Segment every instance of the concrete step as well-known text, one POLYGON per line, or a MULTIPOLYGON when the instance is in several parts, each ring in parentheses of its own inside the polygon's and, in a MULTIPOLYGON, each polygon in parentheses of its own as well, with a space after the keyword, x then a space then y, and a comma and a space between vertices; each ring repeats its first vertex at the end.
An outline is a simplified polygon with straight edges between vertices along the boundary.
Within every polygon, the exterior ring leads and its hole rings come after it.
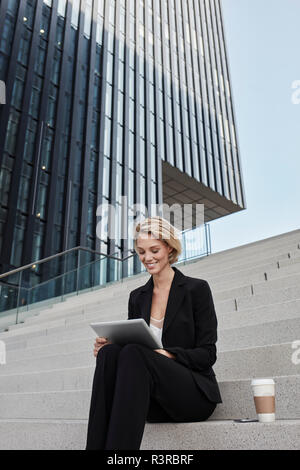
MULTIPOLYGON (((292 348, 292 342, 277 344, 232 350, 230 351, 218 351, 218 359, 213 368, 219 381, 229 380, 244 379, 250 377, 259 377, 279 375, 293 375, 297 374, 299 370, 299 366, 294 363, 292 359, 295 355, 295 349, 292 348)), ((47 356, 37 357, 29 359, 22 359, 8 363, 0 367, 0 377, 4 375, 29 372, 48 371, 54 369, 60 369, 89 366, 94 366, 95 360, 91 347, 87 350, 77 351, 72 353, 60 354, 51 354, 47 356)), ((299 340, 296 336, 295 340, 299 340)))
POLYGON ((0 340, 3 340, 7 344, 11 342, 15 342, 21 340, 42 336, 46 336, 54 334, 60 334, 65 330, 67 335, 73 334, 73 331, 81 328, 86 330, 90 329, 88 321, 82 321, 72 322, 72 319, 68 321, 63 319, 54 320, 53 322, 46 323, 41 325, 39 324, 28 326, 20 324, 18 329, 15 329, 8 332, 0 335, 0 340))
POLYGON ((218 313, 217 317, 218 319, 218 331, 223 329, 232 328, 239 328, 254 325, 261 325, 266 322, 278 321, 288 319, 299 318, 300 312, 300 300, 293 300, 291 301, 283 302, 242 310, 222 313, 218 313))
MULTIPOLYGON (((81 313, 88 313, 91 311, 98 311, 100 315, 104 311, 113 311, 120 308, 127 312, 129 292, 116 298, 103 300, 91 296, 88 302, 78 296, 78 300, 76 304, 71 304, 67 301, 63 303, 58 303, 48 310, 45 309, 42 314, 35 314, 25 319, 25 326, 33 325, 44 321, 55 320, 63 318, 67 320, 68 318, 81 313)), ((16 324, 9 328, 9 331, 17 330, 24 327, 24 325, 16 324)), ((20 323, 23 319, 21 314, 19 317, 20 323)), ((4 333, 2 332, 0 336, 4 333)))
MULTIPOLYGON (((39 392, 34 392, 0 393, 0 419, 87 419, 88 415, 91 396, 91 388, 87 389, 43 391, 39 392)), ((221 382, 220 389, 223 403, 218 405, 209 420, 220 419, 238 419, 242 417, 252 418, 256 418, 256 412, 251 387, 251 379, 241 381, 221 382)), ((276 415, 277 419, 300 419, 300 406, 298 398, 298 393, 300 381, 299 376, 291 376, 289 377, 275 377, 276 389, 276 415)))
POLYGON ((290 259, 285 261, 287 262, 283 264, 283 262, 278 262, 278 269, 271 270, 267 270, 266 273, 266 277, 268 281, 269 281, 287 276, 291 277, 292 274, 298 275, 300 272, 300 259, 298 258, 296 259, 290 259))
POLYGON ((0 377, 3 375, 15 373, 33 372, 42 371, 48 371, 54 369, 62 369, 76 367, 91 366, 95 364, 95 360, 92 349, 80 351, 67 354, 51 354, 47 356, 37 357, 29 359, 21 359, 1 366, 0 371, 0 377))
POLYGON ((169 423, 148 423, 145 428, 141 450, 191 450, 193 449, 204 450, 295 450, 300 449, 300 420, 278 420, 273 423, 236 423, 231 420, 211 420, 206 422, 196 423, 175 424, 169 423))
MULTIPOLYGON (((91 338, 95 335, 88 325, 92 321, 97 320, 101 321, 122 319, 128 317, 125 315, 122 317, 117 309, 117 314, 103 315, 100 319, 97 312, 91 312, 85 315, 76 315, 67 320, 60 320, 43 325, 36 325, 28 327, 20 324, 19 329, 11 332, 3 333, 0 338, 6 342, 8 351, 10 346, 15 349, 20 349, 26 345, 30 347, 46 344, 62 342, 64 340, 69 341, 74 335, 74 340, 82 338, 91 338)), ((236 305, 234 300, 230 300, 231 308, 222 312, 217 307, 217 314, 219 325, 219 330, 224 329, 229 329, 235 327, 239 328, 251 325, 261 324, 265 322, 277 321, 287 319, 298 318, 300 313, 300 300, 296 299, 291 301, 273 303, 257 307, 257 306, 239 311, 235 310, 236 305)))
POLYGON ((292 300, 296 300, 300 299, 300 285, 281 289, 274 289, 264 293, 250 296, 238 297, 236 300, 237 310, 242 310, 259 306, 272 304, 280 302, 284 302, 292 300))
POLYGON ((288 257, 288 259, 283 258, 283 257, 279 260, 278 261, 279 268, 292 264, 296 264, 299 263, 300 253, 300 245, 299 243, 299 247, 297 250, 289 252, 288 257))
POLYGON ((244 296, 238 297, 235 299, 230 299, 219 301, 214 301, 215 306, 217 315, 222 314, 228 312, 251 309, 255 309, 263 306, 275 304, 282 303, 293 300, 300 300, 300 286, 296 285, 288 288, 284 288, 280 290, 275 289, 265 292, 261 294, 244 296))
MULTIPOLYGON (((270 305, 276 303, 285 302, 291 300, 296 300, 300 299, 300 285, 294 285, 290 287, 285 287, 288 283, 283 282, 283 288, 279 289, 278 284, 272 289, 268 290, 262 287, 256 287, 256 289, 263 293, 255 295, 250 293, 251 289, 245 288, 239 291, 242 295, 236 298, 232 298, 225 300, 217 300, 215 295, 213 294, 216 311, 218 315, 227 312, 232 312, 236 310, 242 310, 258 308, 263 305, 270 305)), ((29 326, 17 325, 14 329, 0 335, 0 339, 6 340, 10 337, 17 335, 21 332, 23 334, 35 332, 46 327, 53 330, 54 327, 69 327, 80 321, 86 322, 84 318, 99 318, 103 318, 102 315, 98 317, 98 312, 93 311, 95 305, 98 310, 97 304, 93 304, 90 309, 90 316, 84 316, 82 312, 65 319, 59 318, 39 323, 38 321, 34 324, 29 326)), ((111 309, 108 311, 117 313, 121 310, 116 303, 115 309, 111 309)), ((120 318, 127 318, 127 308, 122 314, 120 312, 120 318)), ((104 307, 101 312, 104 312, 104 307)))
POLYGON ((293 274, 277 278, 270 280, 265 280, 261 282, 249 283, 240 287, 227 288, 224 286, 219 286, 218 289, 210 285, 212 291, 213 297, 215 303, 219 302, 223 300, 233 299, 239 297, 245 297, 253 295, 262 294, 276 290, 276 291, 300 285, 300 272, 297 274, 293 274))
POLYGON ((96 333, 93 337, 85 337, 84 339, 72 340, 67 341, 58 343, 54 343, 46 345, 43 345, 31 348, 26 348, 21 350, 15 349, 8 349, 6 352, 6 360, 7 364, 11 364, 16 361, 21 360, 29 360, 33 358, 39 357, 43 357, 51 355, 60 354, 70 354, 82 351, 93 351, 94 338, 96 337, 96 333))
MULTIPOLYGON (((223 402, 217 406, 214 412, 209 419, 224 419, 257 418, 256 413, 251 384, 251 380, 257 377, 253 376, 249 379, 226 381, 219 382, 220 391, 223 402)), ((300 375, 291 375, 289 376, 273 376, 275 384, 275 410, 277 419, 300 419, 300 404, 299 399, 300 375)))
POLYGON ((207 277, 212 279, 219 276, 221 271, 222 274, 233 272, 237 270, 252 268, 259 265, 262 268, 270 264, 275 264, 275 266, 287 264, 291 261, 299 260, 300 254, 300 242, 279 250, 280 251, 272 249, 268 251, 264 250, 258 255, 255 251, 246 257, 242 256, 238 256, 234 259, 230 255, 223 258, 220 252, 185 263, 178 263, 177 266, 189 275, 189 274, 205 273, 207 277))
MULTIPOLYGON (((218 317, 218 341, 217 346, 219 352, 237 347, 245 348, 265 345, 269 343, 275 344, 285 342, 291 342, 299 337, 299 301, 291 301, 284 304, 276 304, 247 311, 226 313, 218 317)), ((35 354, 35 350, 39 354, 54 352, 55 348, 62 353, 67 353, 71 348, 75 349, 93 344, 96 335, 89 325, 90 320, 75 324, 68 328, 63 328, 56 327, 51 330, 41 330, 24 337, 15 337, 5 340, 8 362, 20 357, 27 357, 35 354)), ((111 320, 119 320, 120 316, 108 318, 111 320)), ((107 318, 102 318, 104 322, 107 318)))
MULTIPOLYGON (((199 262, 194 264, 194 266, 183 266, 181 270, 188 276, 205 278, 211 282, 222 282, 222 279, 228 275, 234 275, 238 271, 247 273, 264 271, 268 267, 274 269, 278 267, 278 256, 271 255, 264 259, 253 259, 253 256, 249 261, 237 260, 234 264, 228 265, 230 264, 222 262, 216 263, 213 267, 209 265, 205 266, 199 262)), ((284 260, 288 260, 288 255, 286 252, 282 257, 284 260)))
POLYGON ((266 282, 266 280, 279 278, 280 277, 289 276, 300 273, 300 263, 291 263, 279 269, 276 261, 262 266, 255 265, 250 268, 243 268, 240 266, 233 270, 222 274, 220 270, 218 276, 211 276, 206 272, 198 272, 188 273, 183 273, 191 277, 202 278, 206 280, 211 285, 212 290, 219 291, 227 289, 239 288, 249 284, 266 282))
MULTIPOLYGON (((252 286, 252 290, 254 295, 265 293, 266 291, 279 290, 286 289, 290 287, 299 286, 300 284, 300 272, 288 275, 279 276, 275 278, 269 279, 262 283, 254 283, 252 286)), ((300 269, 300 263, 299 266, 300 269)))
MULTIPOLYGON (((279 260, 288 256, 299 256, 298 253, 300 249, 300 237, 298 240, 287 244, 276 246, 270 246, 266 248, 262 246, 258 249, 249 250, 248 252, 237 250, 234 256, 230 249, 223 252, 213 253, 206 257, 203 257, 194 261, 186 263, 186 266, 192 270, 199 264, 206 270, 209 272, 213 272, 217 270, 218 266, 223 266, 231 269, 238 265, 250 263, 265 263, 267 259, 279 260)), ((184 265, 183 261, 182 265, 184 265)))
MULTIPOLYGON (((229 298, 233 298, 238 296, 249 295, 253 293, 259 293, 273 287, 280 288, 289 287, 295 285, 299 285, 300 275, 300 258, 299 263, 286 266, 280 269, 276 268, 276 275, 272 275, 274 271, 269 271, 270 275, 270 280, 266 281, 264 275, 260 271, 260 282, 254 282, 251 278, 240 276, 238 286, 234 282, 234 287, 232 287, 232 281, 228 281, 216 284, 211 281, 208 281, 212 290, 215 301, 229 298)), ((61 305, 59 304, 48 310, 44 310, 42 314, 30 317, 26 322, 27 325, 49 320, 50 319, 58 318, 62 315, 71 315, 79 313, 84 313, 96 308, 100 310, 109 308, 116 309, 120 308, 120 305, 128 305, 129 293, 126 289, 126 292, 120 293, 117 298, 101 300, 91 299, 89 303, 83 304, 78 296, 78 305, 71 305, 67 302, 61 305)))
POLYGON ((278 321, 265 322, 261 324, 248 326, 239 328, 235 327, 226 329, 218 329, 218 341, 217 346, 219 352, 235 349, 248 348, 273 344, 292 342, 299 337, 300 340, 300 313, 299 317, 291 319, 278 321))
MULTIPOLYGON (((271 268, 277 271, 279 264, 278 257, 274 256, 266 258, 264 262, 260 259, 254 261, 252 256, 251 261, 247 264, 240 262, 230 268, 227 264, 223 266, 218 264, 213 272, 205 271, 206 279, 213 284, 227 280, 229 272, 234 274, 237 270, 239 271, 238 280, 241 276, 241 273, 245 273, 245 279, 247 279, 247 270, 250 269, 250 272, 257 272, 261 274, 261 272, 271 268)), ((127 299, 130 291, 146 282, 149 278, 149 274, 145 273, 144 277, 140 276, 134 282, 134 286, 132 280, 128 282, 125 278, 123 283, 116 283, 114 288, 104 288, 93 291, 93 299, 99 299, 99 301, 109 301, 123 296, 127 299)), ((203 273, 201 261, 199 261, 193 265, 193 272, 188 265, 176 265, 187 275, 195 274, 196 277, 200 277, 203 273)), ((70 306, 71 306, 83 303, 81 299, 89 301, 91 297, 88 292, 80 295, 75 295, 64 301, 70 306)), ((300 263, 300 248, 298 251, 298 258, 293 259, 288 257, 286 252, 282 257, 282 266, 287 267, 296 263, 300 263)), ((47 310, 43 309, 43 314, 45 314, 47 310)))
MULTIPOLYGON (((67 307, 67 306, 63 309, 58 307, 50 312, 41 316, 39 315, 29 318, 25 322, 25 327, 41 325, 41 327, 45 327, 47 325, 51 326, 54 322, 62 320, 64 321, 65 326, 81 320, 81 318, 83 322, 88 315, 102 316, 103 315, 107 316, 106 312, 110 312, 113 315, 120 315, 121 312, 126 317, 128 310, 128 296, 124 299, 119 299, 114 302, 102 303, 96 302, 86 305, 67 307)), ((212 288, 213 297, 216 304, 221 301, 226 300, 231 300, 239 296, 239 297, 252 295, 253 290, 251 284, 240 288, 236 288, 220 292, 215 292, 212 288)), ((10 332, 14 331, 23 330, 24 325, 18 324, 9 329, 10 332)), ((11 335, 7 334, 5 336, 8 337, 11 335)), ((27 329, 28 333, 31 330, 27 329)), ((5 337, 2 334, 0 337, 5 337)))
MULTIPOLYGON (((219 381, 230 380, 235 380, 246 379, 250 377, 271 377, 281 375, 295 375, 299 374, 300 366, 292 360, 295 356, 295 349, 292 348, 293 342, 278 344, 248 348, 239 349, 228 351, 218 352, 218 358, 213 368, 219 381)), ((296 337, 295 340, 300 339, 296 337)))
POLYGON ((41 335, 43 331, 54 332, 56 328, 72 328, 76 325, 81 324, 84 326, 90 323, 90 320, 98 319, 103 321, 116 318, 117 317, 120 319, 127 318, 128 312, 128 308, 124 309, 124 305, 116 308, 108 308, 99 312, 99 308, 97 304, 93 304, 91 308, 86 309, 83 313, 74 311, 73 315, 63 315, 56 318, 49 317, 46 321, 31 323, 19 324, 14 328, 6 332, 0 333, 0 339, 8 341, 11 337, 11 339, 23 336, 23 337, 33 335, 41 330, 41 335))
POLYGON ((126 294, 126 296, 120 296, 120 298, 116 298, 108 301, 94 301, 87 304, 81 304, 70 306, 67 304, 63 307, 58 305, 52 311, 46 312, 41 315, 32 316, 26 320, 26 326, 37 324, 47 323, 47 322, 62 318, 68 319, 72 318, 92 312, 98 312, 98 314, 102 314, 102 312, 120 312, 120 309, 126 311, 128 306, 129 294, 126 294))
MULTIPOLYGON (((244 326, 239 328, 236 326, 229 328, 218 329, 218 351, 220 352, 228 350, 254 347, 285 342, 292 342, 295 338, 300 337, 300 312, 297 317, 289 319, 279 320, 244 326)), ((75 352, 88 350, 93 348, 94 339, 97 335, 93 333, 78 339, 71 339, 55 343, 42 344, 39 346, 23 348, 22 349, 11 347, 15 344, 8 345, 6 359, 8 365, 15 361, 47 356, 53 354, 69 354, 75 352)))
MULTIPOLYGON (((218 315, 218 327, 219 341, 222 334, 225 339, 230 332, 225 333, 221 330, 227 330, 237 328, 245 328, 245 332, 244 337, 247 337, 247 327, 261 325, 268 323, 278 322, 288 320, 298 319, 300 312, 300 300, 286 302, 268 305, 247 310, 228 312, 218 315)), ((6 343, 7 351, 15 350, 19 351, 26 347, 31 348, 42 346, 47 347, 59 343, 77 341, 93 341, 95 337, 93 330, 88 326, 92 318, 90 317, 85 323, 81 322, 72 325, 72 329, 56 327, 48 330, 47 329, 38 331, 22 336, 20 335, 7 338, 3 338, 6 343)), ((114 320, 122 318, 119 315, 115 317, 101 318, 104 321, 109 318, 114 320)), ((220 342, 218 342, 218 347, 220 346, 220 342)))
POLYGON ((65 391, 41 392, 19 393, 8 393, 0 394, 0 419, 88 419, 89 406, 91 394, 91 390, 73 390, 65 391))
MULTIPOLYGON (((35 418, 39 416, 42 418, 85 419, 88 415, 94 369, 94 367, 59 370, 53 370, 39 374, 33 373, 22 374, 21 377, 16 375, 4 376, 1 382, 0 399, 0 418, 35 418)), ((256 414, 251 387, 251 381, 254 376, 250 379, 226 381, 218 381, 223 403, 218 405, 210 419, 235 419, 243 417, 255 418, 256 414)), ((276 385, 276 415, 278 419, 300 419, 300 403, 298 399, 300 380, 300 375, 273 377, 276 385)))
POLYGON ((0 421, 0 433, 1 437, 0 446, 0 450, 84 450, 86 445, 87 425, 87 420, 56 420, 52 419, 46 420, 39 419, 35 420, 17 419, 4 419, 0 421))
MULTIPOLYGON (((10 345, 14 348, 22 344, 31 347, 79 339, 90 337, 91 339, 95 338, 95 334, 89 325, 90 321, 88 319, 86 323, 80 322, 72 325, 72 327, 64 328, 58 326, 52 327, 46 327, 42 329, 38 325, 34 331, 30 331, 24 335, 20 334, 1 338, 6 344, 9 349, 10 345)), ((101 321, 105 321, 107 317, 103 317, 98 320, 101 321)), ((122 319, 119 315, 118 319, 122 319)), ((117 319, 113 317, 112 320, 117 319)))
MULTIPOLYGON (((263 259, 253 260, 253 255, 247 264, 239 261, 231 267, 226 264, 223 265, 218 262, 213 272, 205 269, 206 279, 211 279, 212 283, 216 281, 220 274, 226 279, 228 272, 235 272, 239 267, 239 271, 245 271, 249 268, 264 268, 271 267, 278 270, 278 265, 279 259, 282 260, 283 266, 297 262, 288 256, 292 253, 286 253, 276 256, 273 255, 263 259)), ((149 278, 149 273, 143 273, 128 279, 124 279, 123 282, 117 282, 113 285, 106 288, 96 289, 93 293, 93 298, 98 298, 102 301, 113 299, 123 295, 127 298, 130 291, 146 282, 149 278)), ((195 271, 196 278, 203 272, 203 261, 201 259, 192 264, 184 264, 178 263, 177 266, 187 275, 189 275, 195 271)), ((90 296, 90 292, 86 292, 70 297, 66 300, 69 305, 77 304, 83 296, 89 301, 90 296)), ((297 263, 299 262, 300 256, 300 249, 293 251, 292 257, 298 257, 297 263)))
MULTIPOLYGON (((259 294, 263 294, 267 293, 272 296, 272 292, 275 288, 277 292, 283 289, 287 289, 291 286, 296 287, 300 285, 300 274, 262 282, 219 292, 212 291, 216 307, 219 302, 225 299, 229 300, 234 309, 236 307, 232 298, 239 297, 248 296, 259 294)), ((96 302, 86 306, 82 306, 75 309, 74 308, 65 308, 64 310, 52 311, 50 315, 46 315, 34 317, 26 322, 26 326, 39 324, 40 325, 44 323, 51 325, 51 322, 58 319, 65 318, 65 327, 67 325, 81 320, 84 321, 90 316, 97 315, 97 310, 99 310, 99 304, 96 302)), ((110 309, 111 315, 119 315, 120 311, 120 305, 119 301, 110 304, 110 309)), ((100 307, 104 310, 106 310, 104 305, 100 307)), ((126 297, 126 304, 128 300, 126 297)))
POLYGON ((86 366, 62 369, 52 369, 47 371, 43 371, 19 373, 13 373, 1 376, 0 385, 0 393, 12 393, 45 392, 50 392, 70 390, 91 390, 93 377, 95 368, 95 363, 88 367, 86 366))
MULTIPOLYGON (((146 423, 140 450, 266 450, 300 450, 300 420, 277 420, 273 423, 237 423, 231 420, 218 420, 195 423, 146 423)), ((0 450, 84 450, 86 444, 87 420, 59 420, 51 419, 47 420, 3 419, 0 423, 0 433, 1 437, 0 450)))
MULTIPOLYGON (((269 264, 275 264, 276 268, 279 262, 282 265, 289 264, 292 260, 300 257, 300 248, 288 251, 286 249, 283 253, 275 255, 273 250, 270 251, 268 256, 264 249, 263 256, 261 256, 257 259, 253 259, 252 253, 246 263, 246 259, 236 259, 234 264, 230 265, 227 261, 223 263, 220 257, 220 253, 210 255, 210 257, 198 259, 192 262, 190 261, 175 264, 181 269, 188 274, 194 272, 198 273, 198 271, 202 272, 206 262, 207 264, 207 268, 205 268, 205 273, 211 278, 219 276, 221 270, 224 274, 237 269, 245 269, 257 266, 263 267, 269 264), (212 259, 213 255, 217 257, 213 264, 212 259)), ((149 278, 149 274, 146 271, 110 284, 106 286, 95 287, 94 290, 88 289, 84 291, 80 291, 80 296, 76 295, 71 295, 64 297, 64 302, 67 301, 72 304, 77 302, 78 297, 84 296, 88 299, 92 291, 95 296, 103 296, 103 298, 112 298, 118 295, 124 291, 129 291, 140 285, 149 278)))

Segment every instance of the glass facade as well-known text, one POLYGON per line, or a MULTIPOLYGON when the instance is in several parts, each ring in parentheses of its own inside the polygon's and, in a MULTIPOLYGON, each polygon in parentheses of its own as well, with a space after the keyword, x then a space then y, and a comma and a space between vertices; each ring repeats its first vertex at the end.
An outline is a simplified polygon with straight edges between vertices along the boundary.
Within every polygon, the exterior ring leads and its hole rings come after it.
MULTIPOLYGON (((176 168, 204 187, 208 188, 237 207, 233 210, 243 210, 245 204, 221 13, 219 0, 32 0, 0 0, 0 79, 6 83, 6 104, 0 107, 0 273, 76 246, 81 246, 105 253, 126 254, 134 248, 132 239, 122 239, 119 228, 114 239, 96 237, 97 206, 111 202, 116 208, 116 226, 132 215, 133 205, 140 203, 150 208, 152 204, 164 204, 162 167, 165 163, 176 168), (128 196, 127 213, 121 210, 121 196, 128 196)), ((134 268, 132 259, 128 267, 129 274, 134 268)))

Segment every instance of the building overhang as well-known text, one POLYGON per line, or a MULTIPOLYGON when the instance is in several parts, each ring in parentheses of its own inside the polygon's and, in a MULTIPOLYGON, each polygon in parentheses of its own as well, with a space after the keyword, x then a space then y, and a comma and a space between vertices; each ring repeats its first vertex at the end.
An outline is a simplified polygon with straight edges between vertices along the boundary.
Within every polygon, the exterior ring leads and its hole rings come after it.
MULTIPOLYGON (((204 222, 208 222, 245 209, 210 188, 169 164, 168 162, 162 161, 162 185, 163 203, 169 206, 176 204, 184 205, 193 204, 193 206, 200 204, 204 204, 204 222)), ((185 213, 185 219, 190 227, 196 227, 196 214, 195 210, 190 211, 188 209, 185 213)), ((177 221, 174 216, 173 224, 182 231, 181 219, 177 221)))

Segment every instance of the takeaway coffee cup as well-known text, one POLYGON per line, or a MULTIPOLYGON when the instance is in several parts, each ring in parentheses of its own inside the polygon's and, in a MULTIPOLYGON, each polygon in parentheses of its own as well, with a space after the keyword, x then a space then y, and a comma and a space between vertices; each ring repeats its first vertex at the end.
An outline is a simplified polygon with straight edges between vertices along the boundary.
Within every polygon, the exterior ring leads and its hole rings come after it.
POLYGON ((273 379, 265 378, 267 379, 262 378, 260 379, 253 379, 251 384, 253 391, 255 406, 258 417, 259 422, 270 422, 275 421, 275 383, 273 379))

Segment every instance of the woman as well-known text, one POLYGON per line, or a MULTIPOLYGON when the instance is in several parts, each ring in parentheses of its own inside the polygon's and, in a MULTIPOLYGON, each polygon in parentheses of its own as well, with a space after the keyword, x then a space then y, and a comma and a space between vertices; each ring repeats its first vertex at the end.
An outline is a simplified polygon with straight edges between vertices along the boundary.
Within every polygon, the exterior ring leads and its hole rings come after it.
POLYGON ((207 420, 213 412, 217 404, 222 402, 217 382, 212 367, 216 360, 217 322, 211 291, 207 281, 186 276, 178 269, 170 266, 177 261, 181 251, 181 244, 174 227, 161 217, 151 217, 144 220, 136 226, 134 236, 136 252, 151 276, 146 284, 130 292, 128 308, 128 319, 143 318, 162 341, 163 349, 153 349, 137 344, 120 345, 109 343, 106 338, 96 338, 94 354, 97 358, 91 401, 86 449, 127 450, 139 449, 143 435, 145 422, 195 422, 207 420))

